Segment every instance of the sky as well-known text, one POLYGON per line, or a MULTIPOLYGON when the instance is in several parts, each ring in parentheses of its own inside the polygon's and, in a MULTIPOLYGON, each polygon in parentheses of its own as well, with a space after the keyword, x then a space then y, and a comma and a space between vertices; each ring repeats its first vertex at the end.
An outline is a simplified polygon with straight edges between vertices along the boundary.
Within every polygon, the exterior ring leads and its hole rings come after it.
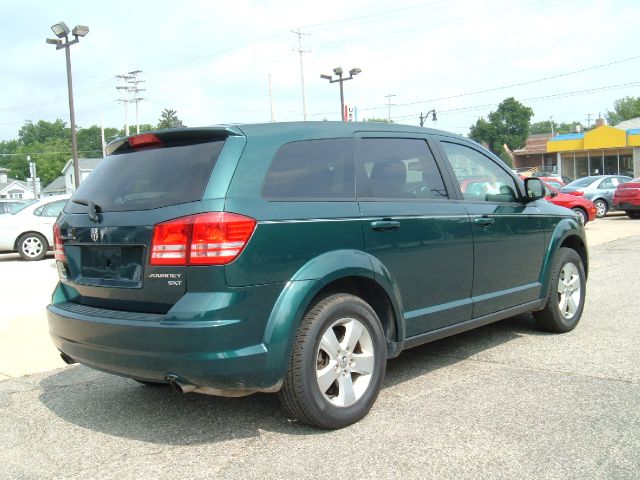
MULTIPOLYGON (((390 118, 397 123, 419 125, 419 115, 435 109, 438 121, 427 120, 424 125, 465 135, 478 118, 485 117, 509 96, 534 109, 533 121, 591 122, 613 108, 614 100, 627 96, 640 96, 640 55, 637 24, 640 13, 639 0, 478 0, 314 1, 194 1, 37 1, 0 0, 3 24, 0 34, 0 140, 15 139, 26 121, 69 119, 64 52, 44 42, 54 36, 49 26, 64 20, 68 26, 87 25, 91 32, 71 48, 76 123, 81 128, 98 125, 121 128, 125 125, 125 106, 118 76, 138 69, 142 101, 138 104, 140 123, 157 124, 162 109, 173 109, 186 126, 262 122, 275 121, 303 121, 299 35, 301 40, 307 120, 340 120, 339 86, 319 77, 340 66, 345 72, 358 67, 362 72, 344 85, 345 104, 357 108, 357 118, 390 118)), ((128 104, 129 125, 135 125, 135 103, 128 104)))

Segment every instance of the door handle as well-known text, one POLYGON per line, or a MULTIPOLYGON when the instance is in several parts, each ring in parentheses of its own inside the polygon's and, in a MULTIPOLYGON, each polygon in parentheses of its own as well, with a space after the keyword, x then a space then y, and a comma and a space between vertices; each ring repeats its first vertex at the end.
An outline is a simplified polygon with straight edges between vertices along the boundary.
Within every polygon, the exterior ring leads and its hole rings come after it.
POLYGON ((372 230, 386 231, 390 231, 398 229, 401 225, 399 221, 389 220, 377 220, 370 223, 372 230))
POLYGON ((487 227, 492 225, 496 222, 493 218, 484 216, 483 217, 479 217, 474 219, 474 223, 480 226, 487 227))

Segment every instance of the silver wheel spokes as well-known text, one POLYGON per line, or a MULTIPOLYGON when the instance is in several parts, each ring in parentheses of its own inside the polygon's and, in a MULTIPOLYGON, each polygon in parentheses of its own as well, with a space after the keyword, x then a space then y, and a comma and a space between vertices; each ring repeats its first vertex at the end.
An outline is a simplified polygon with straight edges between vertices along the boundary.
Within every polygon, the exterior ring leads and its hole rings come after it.
POLYGON ((316 372, 318 385, 321 392, 329 402, 336 406, 347 407, 355 403, 364 395, 371 380, 374 367, 374 353, 372 339, 366 327, 358 320, 351 318, 345 318, 337 321, 324 332, 319 345, 316 358, 316 372))
POLYGON ((597 212, 598 216, 602 216, 605 214, 606 210, 605 204, 601 202, 597 202, 596 204, 597 212))
POLYGON ((558 285, 558 299, 560 312, 565 319, 571 319, 576 313, 579 307, 581 299, 581 291, 580 276, 577 267, 572 263, 567 263, 562 267, 559 278, 558 285))
POLYGON ((34 237, 29 237, 23 241, 22 245, 22 249, 25 254, 30 257, 37 257, 41 253, 43 249, 43 245, 41 241, 34 237))

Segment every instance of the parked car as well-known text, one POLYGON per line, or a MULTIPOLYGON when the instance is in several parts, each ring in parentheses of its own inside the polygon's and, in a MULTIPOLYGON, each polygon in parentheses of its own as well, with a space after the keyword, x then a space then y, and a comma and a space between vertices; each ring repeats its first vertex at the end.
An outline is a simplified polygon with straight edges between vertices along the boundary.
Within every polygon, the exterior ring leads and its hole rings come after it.
POLYGON ((518 180, 502 161, 478 144, 455 134, 409 126, 337 122, 299 122, 165 130, 120 139, 107 146, 108 154, 72 197, 54 226, 55 256, 60 279, 47 310, 51 336, 63 359, 150 384, 170 384, 176 391, 238 396, 257 392, 278 392, 286 411, 301 422, 324 428, 340 428, 359 420, 371 409, 382 385, 387 361, 408 348, 531 310, 539 327, 552 332, 570 332, 580 320, 584 305, 588 258, 584 228, 573 212, 546 202, 540 179, 518 180), (462 192, 460 185, 471 177, 500 185, 497 191, 462 192))
POLYGON ((616 175, 599 175, 580 178, 572 182, 560 189, 561 192, 577 196, 582 196, 592 201, 596 207, 597 211, 597 218, 604 217, 608 211, 614 209, 613 200, 613 193, 619 184, 626 183, 632 180, 631 177, 616 175))
POLYGON ((12 214, 0 216, 0 251, 6 252, 17 251, 24 260, 40 260, 44 258, 47 252, 53 245, 53 225, 57 216, 70 196, 64 195, 62 196, 52 196, 21 206, 21 209, 12 214))
POLYGON ((13 199, 0 199, 0 215, 13 213, 18 210, 27 203, 25 200, 13 199))
POLYGON ((580 196, 572 195, 563 193, 549 183, 545 182, 545 198, 553 204, 570 209, 581 217, 582 222, 585 226, 590 221, 595 220, 597 211, 595 206, 592 201, 580 196))
POLYGON ((629 182, 619 184, 614 193, 613 200, 614 207, 620 210, 624 210, 627 215, 631 218, 640 218, 640 177, 638 177, 629 182))

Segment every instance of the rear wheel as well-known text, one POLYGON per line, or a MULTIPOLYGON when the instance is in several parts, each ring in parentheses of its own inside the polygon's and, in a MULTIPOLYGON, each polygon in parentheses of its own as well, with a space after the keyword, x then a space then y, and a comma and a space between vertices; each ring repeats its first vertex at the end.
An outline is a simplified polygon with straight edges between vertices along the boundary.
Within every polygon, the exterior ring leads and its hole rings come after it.
POLYGON ((289 413, 301 422, 317 427, 331 429, 342 428, 363 418, 370 410, 380 391, 386 367, 386 351, 383 331, 375 311, 359 297, 347 294, 335 294, 318 301, 304 317, 297 332, 289 367, 279 394, 282 404, 289 413))
POLYGON ((549 291, 545 307, 539 311, 533 312, 535 321, 540 328, 547 331, 557 333, 565 333, 573 330, 579 321, 584 307, 586 288, 586 278, 582 260, 575 250, 563 247, 558 250, 553 265, 549 283, 549 291))
POLYGON ((30 261, 40 260, 44 258, 48 249, 48 243, 45 237, 38 233, 33 232, 22 235, 17 242, 18 252, 23 259, 30 261))
POLYGON ((639 219, 640 217, 640 211, 635 211, 627 210, 625 212, 628 217, 632 219, 639 219))
POLYGON ((583 225, 586 225, 588 221, 588 216, 586 211, 581 208, 577 207, 575 207, 571 210, 580 216, 583 225))
POLYGON ((607 214, 608 210, 608 206, 606 202, 607 201, 601 200, 603 199, 599 199, 594 201, 594 204, 596 208, 596 215, 599 219, 603 217, 607 214))

